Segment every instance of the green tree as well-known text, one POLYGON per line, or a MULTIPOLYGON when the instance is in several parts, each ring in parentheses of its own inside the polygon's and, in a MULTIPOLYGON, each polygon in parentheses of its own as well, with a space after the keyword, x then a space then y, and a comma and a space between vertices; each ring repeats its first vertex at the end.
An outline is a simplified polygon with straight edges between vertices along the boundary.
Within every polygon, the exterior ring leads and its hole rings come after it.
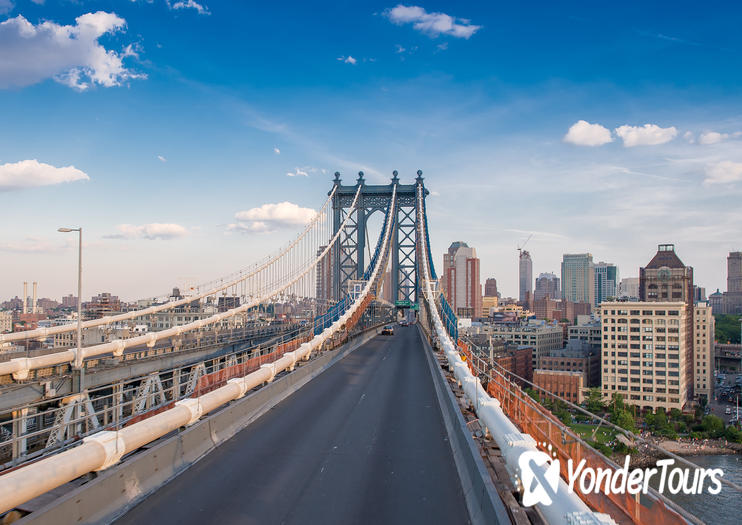
POLYGON ((622 395, 618 393, 613 393, 610 407, 612 415, 617 416, 625 410, 625 406, 622 395))
POLYGON ((653 430, 661 433, 665 431, 669 428, 669 425, 665 409, 661 407, 657 409, 655 416, 654 426, 653 430))
POLYGON ((726 439, 732 442, 736 442, 738 443, 742 442, 742 432, 733 425, 729 425, 725 430, 724 435, 726 439))
POLYGON ((724 423, 722 419, 717 416, 711 414, 704 417, 702 421, 702 426, 705 431, 712 437, 718 437, 722 435, 724 431, 724 423))
POLYGON ((740 315, 724 314, 719 314, 714 316, 715 318, 715 337, 718 342, 723 343, 729 343, 740 344, 740 315))
POLYGON ((629 411, 623 410, 616 416, 613 422, 622 428, 631 432, 636 432, 636 427, 634 418, 629 411))
POLYGON ((600 414, 604 413, 605 409, 605 405, 603 401, 601 389, 598 387, 593 387, 595 388, 590 388, 586 402, 586 406, 587 410, 594 414, 600 414))
POLYGON ((526 392, 531 398, 540 403, 541 401, 538 391, 532 388, 528 387, 524 389, 526 392))

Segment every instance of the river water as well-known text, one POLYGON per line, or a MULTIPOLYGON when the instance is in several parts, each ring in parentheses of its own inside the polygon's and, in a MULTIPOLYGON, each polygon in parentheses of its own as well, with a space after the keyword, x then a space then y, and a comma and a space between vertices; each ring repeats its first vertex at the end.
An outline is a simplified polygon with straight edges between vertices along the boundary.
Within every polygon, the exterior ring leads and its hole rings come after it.
MULTIPOLYGON (((697 495, 671 494, 666 490, 663 494, 709 525, 739 525, 742 521, 742 494, 724 485, 719 495, 710 495, 705 488, 703 494, 697 495)), ((705 469, 721 468, 724 473, 723 478, 742 486, 742 455, 737 454, 733 455, 712 455, 688 456, 687 459, 705 469)))

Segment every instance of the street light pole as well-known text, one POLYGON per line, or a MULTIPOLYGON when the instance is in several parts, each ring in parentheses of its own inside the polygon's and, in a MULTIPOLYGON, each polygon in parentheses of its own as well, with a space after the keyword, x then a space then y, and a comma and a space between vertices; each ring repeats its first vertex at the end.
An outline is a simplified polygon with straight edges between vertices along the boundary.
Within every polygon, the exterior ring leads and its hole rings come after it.
POLYGON ((82 350, 82 318, 81 313, 82 291, 82 227, 77 228, 59 228, 58 231, 64 233, 75 232, 79 232, 78 255, 78 287, 77 310, 77 348, 73 364, 73 368, 77 371, 78 377, 77 393, 82 393, 84 389, 84 372, 82 350))

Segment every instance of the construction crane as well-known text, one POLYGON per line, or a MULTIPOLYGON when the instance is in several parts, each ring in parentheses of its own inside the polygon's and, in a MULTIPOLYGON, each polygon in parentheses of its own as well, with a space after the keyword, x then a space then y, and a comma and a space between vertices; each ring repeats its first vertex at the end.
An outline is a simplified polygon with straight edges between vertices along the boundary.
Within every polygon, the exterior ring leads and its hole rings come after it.
POLYGON ((517 251, 519 252, 519 256, 520 255, 523 249, 529 241, 533 236, 533 233, 531 233, 528 237, 524 243, 517 247, 517 251))

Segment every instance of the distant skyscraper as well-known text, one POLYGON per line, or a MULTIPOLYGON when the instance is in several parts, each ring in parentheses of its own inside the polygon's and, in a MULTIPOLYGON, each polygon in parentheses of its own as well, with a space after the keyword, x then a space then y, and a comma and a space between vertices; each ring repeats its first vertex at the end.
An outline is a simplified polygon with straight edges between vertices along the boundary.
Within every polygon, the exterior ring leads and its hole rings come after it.
POLYGON ((451 244, 446 253, 443 254, 443 273, 441 281, 442 291, 446 297, 447 301, 452 305, 453 300, 449 293, 449 282, 448 275, 454 271, 456 251, 461 247, 468 248, 468 245, 462 241, 456 241, 451 244))
POLYGON ((727 279, 727 293, 742 293, 742 252, 730 252, 727 259, 728 270, 727 279))
POLYGON ((620 280, 618 295, 621 298, 635 299, 638 300, 639 298, 639 277, 630 277, 628 278, 624 278, 620 280))
POLYGON ((595 306, 611 298, 615 299, 617 297, 618 285, 618 270, 615 264, 600 262, 595 265, 595 306))
POLYGON ((536 279, 535 283, 534 300, 538 301, 548 297, 552 299, 557 299, 561 298, 560 279, 554 273, 541 273, 536 279))
POLYGON ((461 241, 452 243, 444 257, 444 267, 443 284, 444 292, 449 303, 459 317, 480 317, 482 312, 482 302, 480 277, 479 273, 480 262, 476 254, 476 250, 461 241))
POLYGON ((532 300, 533 290, 533 283, 532 260, 529 252, 525 250, 521 250, 519 256, 519 301, 522 303, 528 302, 532 300))
POLYGON ((737 314, 742 313, 742 252, 730 252, 727 259, 727 291, 724 295, 723 308, 724 313, 731 314, 737 314))
POLYGON ((485 283, 484 290, 484 297, 498 297, 497 286, 497 282, 495 278, 488 278, 485 283))
POLYGON ((571 302, 595 304, 595 270, 592 256, 589 252, 582 254, 564 254, 561 267, 562 287, 562 298, 571 302))

